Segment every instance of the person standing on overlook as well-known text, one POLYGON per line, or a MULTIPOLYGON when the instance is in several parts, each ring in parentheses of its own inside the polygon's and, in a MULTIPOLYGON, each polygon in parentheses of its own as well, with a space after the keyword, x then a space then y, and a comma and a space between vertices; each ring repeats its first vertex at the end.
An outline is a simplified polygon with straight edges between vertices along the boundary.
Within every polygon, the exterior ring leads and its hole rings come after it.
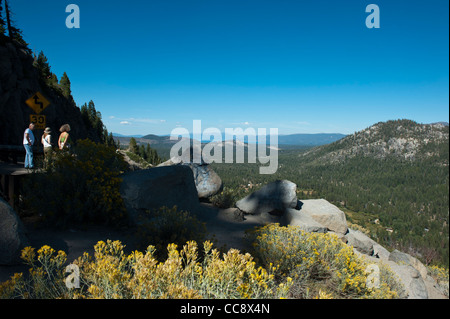
POLYGON ((58 146, 60 150, 70 147, 69 142, 69 136, 70 126, 69 124, 65 124, 61 126, 60 131, 61 133, 58 142, 58 146))
POLYGON ((32 146, 35 142, 35 138, 33 132, 32 132, 35 126, 35 125, 32 121, 24 132, 23 144, 26 152, 24 166, 26 168, 32 169, 34 168, 33 159, 33 151, 32 146))
POLYGON ((41 143, 43 144, 44 154, 44 160, 45 166, 47 166, 53 149, 52 147, 51 138, 51 132, 52 134, 50 127, 45 128, 45 129, 41 139, 41 143))
POLYGON ((52 149, 51 136, 51 129, 48 127, 44 129, 44 134, 42 135, 41 142, 43 144, 44 150, 44 155, 47 156, 48 156, 52 149))

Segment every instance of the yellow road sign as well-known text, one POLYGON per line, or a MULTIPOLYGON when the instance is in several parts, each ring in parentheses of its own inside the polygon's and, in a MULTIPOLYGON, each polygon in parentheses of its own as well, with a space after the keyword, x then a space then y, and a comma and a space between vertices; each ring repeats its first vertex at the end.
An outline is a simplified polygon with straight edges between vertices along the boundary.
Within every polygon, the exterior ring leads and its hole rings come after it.
POLYGON ((30 117, 30 122, 36 123, 35 124, 35 128, 38 129, 45 129, 46 125, 46 116, 44 115, 31 114, 30 117))
POLYGON ((44 109, 50 105, 50 103, 40 92, 36 92, 36 94, 35 94, 27 100, 26 99, 26 104, 31 108, 38 114, 40 114, 44 109))

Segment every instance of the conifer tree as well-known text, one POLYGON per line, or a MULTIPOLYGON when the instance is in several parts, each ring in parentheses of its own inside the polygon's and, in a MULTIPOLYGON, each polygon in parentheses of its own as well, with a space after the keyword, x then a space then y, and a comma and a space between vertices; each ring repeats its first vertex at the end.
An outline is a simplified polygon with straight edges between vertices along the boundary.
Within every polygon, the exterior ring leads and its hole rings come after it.
POLYGON ((71 97, 71 83, 66 73, 67 72, 64 72, 62 78, 61 76, 60 85, 61 89, 62 89, 63 94, 67 99, 70 95, 71 97))
POLYGON ((88 111, 90 122, 96 133, 102 140, 101 142, 105 142, 103 139, 103 134, 104 126, 102 121, 102 117, 101 113, 96 110, 94 102, 91 100, 88 104, 88 111))
POLYGON ((44 79, 49 79, 51 76, 51 72, 50 65, 49 65, 47 57, 44 54, 41 50, 35 62, 35 65, 39 71, 41 75, 44 79))
POLYGON ((5 0, 5 12, 7 24, 9 37, 12 38, 12 31, 11 33, 12 28, 10 14, 9 5, 8 7, 8 2, 9 1, 5 0))
POLYGON ((9 7, 8 2, 9 1, 5 0, 5 12, 7 23, 9 39, 14 40, 23 45, 28 52, 31 53, 31 50, 29 50, 28 45, 23 38, 22 31, 14 25, 11 17, 12 15, 11 11, 9 7))
POLYGON ((129 147, 130 151, 135 154, 138 154, 138 149, 139 151, 135 138, 133 137, 130 138, 129 147))
POLYGON ((6 32, 5 26, 6 24, 2 14, 3 10, 2 1, 0 0, 0 37, 5 35, 5 30, 6 32))

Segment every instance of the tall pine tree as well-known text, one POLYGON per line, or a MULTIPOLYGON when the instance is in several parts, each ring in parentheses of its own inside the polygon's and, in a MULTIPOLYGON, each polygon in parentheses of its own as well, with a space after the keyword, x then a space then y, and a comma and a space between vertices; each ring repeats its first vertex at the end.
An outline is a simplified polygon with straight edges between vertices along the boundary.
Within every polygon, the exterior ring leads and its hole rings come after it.
POLYGON ((139 149, 137 145, 136 141, 134 137, 131 137, 129 143, 129 148, 132 153, 137 154, 139 149))
POLYGON ((51 72, 50 65, 49 65, 47 57, 44 54, 41 50, 34 64, 36 66, 40 73, 43 79, 48 79, 50 78, 52 73, 51 72))
POLYGON ((31 53, 31 51, 28 47, 28 45, 23 38, 22 31, 14 25, 13 21, 12 20, 12 13, 11 11, 7 0, 5 0, 5 10, 6 20, 8 31, 9 38, 16 41, 22 45, 23 45, 26 50, 30 53, 31 53))
POLYGON ((0 0, 0 37, 3 37, 5 35, 6 27, 5 29, 6 24, 4 19, 3 18, 3 13, 2 15, 3 10, 2 1, 0 0))
POLYGON ((5 11, 6 19, 8 30, 8 34, 11 39, 12 37, 12 30, 11 17, 8 2, 9 1, 5 0, 5 11))
POLYGON ((71 83, 65 71, 63 74, 63 75, 60 80, 60 86, 62 90, 63 94, 66 98, 69 98, 71 95, 71 83))

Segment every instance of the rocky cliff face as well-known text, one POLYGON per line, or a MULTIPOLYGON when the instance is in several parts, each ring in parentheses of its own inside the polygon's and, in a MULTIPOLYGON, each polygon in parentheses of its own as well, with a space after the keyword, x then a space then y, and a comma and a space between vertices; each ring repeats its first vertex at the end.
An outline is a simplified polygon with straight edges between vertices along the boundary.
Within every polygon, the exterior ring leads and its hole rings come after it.
MULTIPOLYGON (((30 116, 36 112, 28 106, 25 101, 33 96, 36 92, 40 92, 51 104, 39 114, 46 116, 46 126, 51 128, 53 132, 53 142, 56 143, 59 135, 59 128, 66 123, 70 124, 71 128, 71 138, 74 140, 88 137, 89 133, 82 119, 80 110, 75 104, 71 97, 67 98, 58 90, 45 84, 38 71, 33 65, 34 58, 27 49, 16 42, 7 41, 4 43, 0 43, 0 145, 22 145, 23 131, 27 128, 30 121, 30 116)), ((39 141, 43 131, 42 129, 35 129, 35 136, 39 141)))

